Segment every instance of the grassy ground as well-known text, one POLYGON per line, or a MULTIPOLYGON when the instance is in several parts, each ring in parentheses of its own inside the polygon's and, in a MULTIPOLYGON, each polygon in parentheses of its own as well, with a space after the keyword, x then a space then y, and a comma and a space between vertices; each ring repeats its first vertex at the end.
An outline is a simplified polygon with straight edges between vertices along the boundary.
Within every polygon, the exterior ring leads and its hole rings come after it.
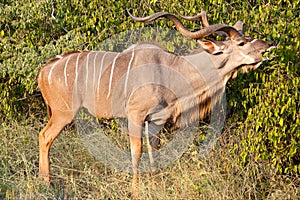
MULTIPOLYGON (((38 132, 44 125, 38 121, 27 125, 23 125, 16 122, 2 125, 0 132, 0 199, 130 199, 130 190, 131 174, 117 171, 100 163, 87 152, 72 126, 66 128, 54 143, 51 153, 52 182, 50 188, 37 178, 38 168, 38 132)), ((243 166, 237 163, 238 155, 231 153, 230 148, 239 143, 239 136, 230 136, 230 127, 227 127, 222 135, 216 147, 207 157, 200 159, 196 152, 200 148, 196 144, 198 139, 182 157, 167 168, 162 170, 157 175, 141 174, 140 179, 140 199, 147 199, 300 199, 300 185, 299 177, 293 177, 277 175, 273 169, 268 168, 267 163, 251 162, 243 166)))

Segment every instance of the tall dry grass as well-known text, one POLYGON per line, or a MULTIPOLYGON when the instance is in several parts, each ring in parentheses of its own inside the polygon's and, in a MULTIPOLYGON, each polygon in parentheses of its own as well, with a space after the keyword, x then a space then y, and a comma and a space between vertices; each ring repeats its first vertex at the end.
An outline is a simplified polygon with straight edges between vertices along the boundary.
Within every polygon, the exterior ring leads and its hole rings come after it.
MULTIPOLYGON (((51 152, 51 159, 52 181, 50 187, 37 178, 38 170, 38 132, 44 125, 38 121, 27 124, 21 124, 17 122, 6 123, 1 126, 0 133, 0 199, 131 199, 130 192, 131 174, 117 171, 100 163, 88 153, 72 126, 67 127, 53 144, 51 152)), ((239 144, 239 137, 231 135, 229 126, 221 136, 218 143, 210 154, 201 160, 197 153, 197 136, 195 142, 183 156, 167 168, 161 170, 157 175, 141 174, 139 194, 141 199, 268 199, 300 199, 300 185, 299 177, 293 177, 277 175, 274 169, 268 168, 268 163, 249 162, 246 166, 241 166, 238 161, 238 155, 230 152, 231 146, 239 144)))

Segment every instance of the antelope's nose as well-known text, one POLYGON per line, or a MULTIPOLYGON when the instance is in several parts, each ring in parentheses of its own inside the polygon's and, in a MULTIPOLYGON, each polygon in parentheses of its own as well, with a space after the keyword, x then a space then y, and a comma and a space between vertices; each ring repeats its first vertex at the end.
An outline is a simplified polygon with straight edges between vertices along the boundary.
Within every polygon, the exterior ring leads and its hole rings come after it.
POLYGON ((276 48, 277 46, 278 45, 274 42, 268 42, 269 47, 273 47, 276 48))

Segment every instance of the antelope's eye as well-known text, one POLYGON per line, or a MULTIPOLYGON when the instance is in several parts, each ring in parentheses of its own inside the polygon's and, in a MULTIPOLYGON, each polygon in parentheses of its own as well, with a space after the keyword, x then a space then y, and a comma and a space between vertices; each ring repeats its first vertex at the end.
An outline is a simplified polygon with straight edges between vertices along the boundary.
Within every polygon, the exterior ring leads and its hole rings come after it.
POLYGON ((240 42, 238 45, 240 46, 244 46, 245 43, 244 42, 240 42))

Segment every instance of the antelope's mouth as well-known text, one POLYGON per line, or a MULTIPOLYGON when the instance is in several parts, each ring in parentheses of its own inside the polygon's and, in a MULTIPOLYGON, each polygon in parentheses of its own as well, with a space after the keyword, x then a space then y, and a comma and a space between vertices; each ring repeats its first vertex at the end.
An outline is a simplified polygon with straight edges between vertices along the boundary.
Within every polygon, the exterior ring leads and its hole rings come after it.
POLYGON ((245 64, 238 67, 238 71, 239 70, 243 73, 247 72, 248 70, 252 70, 256 69, 265 61, 269 61, 273 59, 273 57, 274 59, 276 55, 275 52, 271 49, 276 49, 276 46, 272 46, 270 47, 266 50, 261 52, 261 56, 260 59, 256 60, 258 61, 252 64, 245 64))
POLYGON ((270 47, 265 51, 260 54, 262 54, 262 58, 264 62, 265 61, 271 60, 276 57, 276 55, 274 51, 277 47, 276 46, 272 46, 270 47))

